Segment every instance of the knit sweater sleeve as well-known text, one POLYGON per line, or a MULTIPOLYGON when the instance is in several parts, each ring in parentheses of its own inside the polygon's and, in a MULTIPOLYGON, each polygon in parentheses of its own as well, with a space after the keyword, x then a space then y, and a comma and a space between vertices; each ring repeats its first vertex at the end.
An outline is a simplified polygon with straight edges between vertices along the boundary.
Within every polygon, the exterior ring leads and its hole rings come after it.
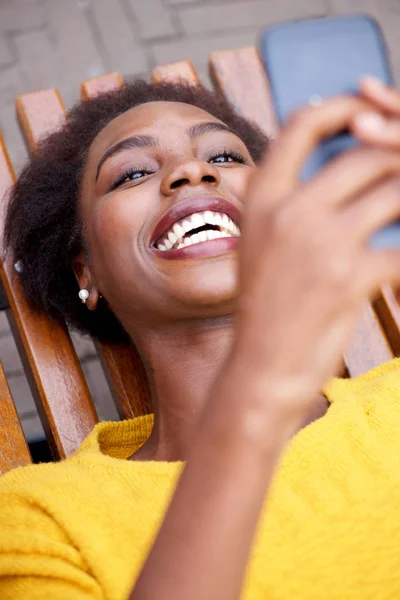
POLYGON ((29 467, 23 467, 0 478, 0 599, 5 600, 14 600, 19 597, 28 600, 72 600, 105 600, 99 584, 91 574, 78 549, 72 543, 63 527, 56 521, 47 507, 35 497, 35 493, 28 495, 24 489, 24 485, 18 485, 19 474, 23 475, 29 467))

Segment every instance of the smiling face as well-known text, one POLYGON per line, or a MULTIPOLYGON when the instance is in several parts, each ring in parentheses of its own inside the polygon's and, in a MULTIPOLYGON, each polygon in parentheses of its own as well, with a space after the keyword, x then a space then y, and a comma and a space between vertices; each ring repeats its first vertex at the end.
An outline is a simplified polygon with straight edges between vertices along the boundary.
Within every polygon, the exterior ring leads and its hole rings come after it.
POLYGON ((130 330, 135 322, 152 326, 178 319, 215 317, 234 312, 236 296, 237 244, 245 190, 250 175, 255 167, 245 144, 222 123, 203 110, 187 104, 170 102, 151 102, 135 107, 110 122, 100 133, 91 145, 82 184, 81 207, 86 242, 89 250, 90 264, 86 270, 88 281, 80 274, 80 285, 86 285, 102 294, 122 323, 130 330))

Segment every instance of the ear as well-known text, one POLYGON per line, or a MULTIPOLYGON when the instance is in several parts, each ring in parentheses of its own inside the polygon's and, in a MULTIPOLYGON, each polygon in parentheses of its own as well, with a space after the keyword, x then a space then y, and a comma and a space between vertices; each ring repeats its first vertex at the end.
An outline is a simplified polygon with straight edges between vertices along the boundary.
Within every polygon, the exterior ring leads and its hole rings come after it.
MULTIPOLYGON (((79 285, 79 289, 87 289, 89 292, 89 296, 86 302, 86 305, 89 310, 96 310, 100 295, 97 289, 89 267, 87 264, 87 258, 83 250, 73 259, 71 266, 79 285)), ((79 298, 76 300, 80 301, 79 298)))

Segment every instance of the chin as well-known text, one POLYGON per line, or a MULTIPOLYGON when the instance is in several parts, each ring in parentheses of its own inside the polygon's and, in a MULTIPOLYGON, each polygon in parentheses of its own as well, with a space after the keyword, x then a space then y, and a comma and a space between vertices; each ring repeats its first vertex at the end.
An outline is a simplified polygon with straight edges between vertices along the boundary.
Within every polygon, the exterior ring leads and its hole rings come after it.
POLYGON ((185 306, 211 308, 214 316, 221 314, 226 314, 227 307, 233 307, 236 303, 238 293, 236 273, 231 270, 229 274, 225 272, 223 276, 215 277, 217 276, 206 277, 205 275, 189 282, 185 285, 180 285, 179 290, 176 290, 176 295, 185 306))

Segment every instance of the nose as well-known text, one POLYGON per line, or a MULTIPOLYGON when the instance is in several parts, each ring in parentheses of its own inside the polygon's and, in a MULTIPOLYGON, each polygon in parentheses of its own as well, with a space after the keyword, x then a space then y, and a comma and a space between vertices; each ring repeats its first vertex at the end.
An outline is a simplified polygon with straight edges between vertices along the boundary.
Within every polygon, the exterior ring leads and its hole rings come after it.
POLYGON ((161 191, 164 196, 170 196, 178 189, 185 185, 196 186, 206 184, 215 187, 219 185, 221 180, 219 170, 213 165, 205 161, 195 160, 186 161, 174 166, 164 177, 161 184, 161 191))

